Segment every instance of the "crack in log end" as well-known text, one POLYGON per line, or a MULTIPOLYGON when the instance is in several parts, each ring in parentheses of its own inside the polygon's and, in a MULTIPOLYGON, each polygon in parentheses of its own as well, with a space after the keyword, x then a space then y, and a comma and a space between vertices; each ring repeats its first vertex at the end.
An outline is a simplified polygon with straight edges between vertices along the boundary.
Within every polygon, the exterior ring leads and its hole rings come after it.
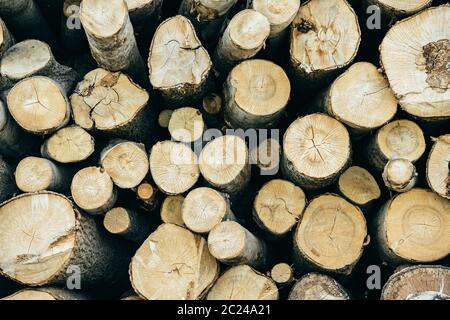
POLYGON ((435 42, 431 42, 423 47, 423 52, 420 58, 419 66, 423 66, 428 76, 426 81, 431 88, 441 93, 443 93, 450 88, 450 43, 449 39, 442 39, 435 42))

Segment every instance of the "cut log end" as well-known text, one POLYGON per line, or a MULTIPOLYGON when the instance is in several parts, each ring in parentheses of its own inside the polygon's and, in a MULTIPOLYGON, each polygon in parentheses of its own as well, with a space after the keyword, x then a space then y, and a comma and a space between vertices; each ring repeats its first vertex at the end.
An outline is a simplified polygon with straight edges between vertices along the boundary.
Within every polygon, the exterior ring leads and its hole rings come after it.
POLYGON ((380 198, 381 194, 381 190, 378 184, 373 176, 365 169, 361 167, 356 166, 352 166, 343 173, 339 178, 338 183, 338 187, 339 193, 351 202, 359 206, 364 206, 380 198))
POLYGON ((298 280, 291 290, 288 300, 349 300, 350 298, 348 294, 344 288, 332 278, 326 275, 315 273, 309 273, 304 276, 298 280))
POLYGON ((27 157, 20 161, 16 169, 15 174, 16 183, 19 189, 24 192, 37 192, 47 190, 52 190, 52 186, 55 186, 55 181, 60 177, 56 177, 56 173, 57 174, 55 165, 50 161, 46 159, 34 157, 27 157))
POLYGON ((300 1, 294 0, 281 0, 277 1, 263 0, 253 0, 252 5, 253 9, 261 13, 266 16, 270 24, 270 38, 274 38, 280 36, 288 27, 294 19, 297 14, 300 7, 300 1))
POLYGON ((187 107, 176 109, 171 115, 168 127, 171 136, 173 140, 185 143, 193 143, 202 139, 204 131, 207 130, 201 113, 198 109, 187 107))
POLYGON ((417 181, 417 172, 415 167, 409 160, 401 159, 395 159, 389 161, 386 165, 383 172, 383 179, 386 186, 389 189, 396 192, 405 192, 411 190, 415 185, 417 181))
POLYGON ((182 206, 185 199, 182 195, 178 195, 176 196, 168 196, 163 200, 160 211, 161 220, 165 223, 171 223, 182 227, 186 227, 182 218, 182 206))
POLYGON ((270 272, 271 277, 274 281, 276 283, 280 286, 286 285, 291 283, 294 279, 294 271, 292 267, 289 264, 285 263, 279 263, 272 267, 272 268, 270 272))
POLYGON ((439 194, 441 196, 445 198, 450 199, 450 159, 448 156, 450 153, 450 134, 437 138, 435 142, 428 158, 427 165, 426 174, 428 183, 432 190, 439 194))
POLYGON ((112 234, 119 235, 126 233, 130 229, 131 223, 131 219, 128 212, 125 208, 117 207, 119 208, 114 208, 108 211, 105 215, 104 219, 103 224, 107 231, 112 234))

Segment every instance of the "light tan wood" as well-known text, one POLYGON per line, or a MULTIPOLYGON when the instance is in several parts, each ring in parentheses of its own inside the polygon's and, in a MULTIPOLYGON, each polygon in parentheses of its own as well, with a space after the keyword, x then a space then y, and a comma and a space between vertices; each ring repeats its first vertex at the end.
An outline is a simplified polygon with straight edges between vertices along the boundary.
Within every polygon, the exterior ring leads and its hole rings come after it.
POLYGON ((370 6, 376 6, 381 14, 381 18, 380 16, 382 30, 390 28, 393 25, 399 20, 411 15, 415 14, 423 10, 428 7, 432 5, 432 0, 398 0, 400 1, 392 0, 363 0, 362 3, 364 9, 370 6))
POLYGON ((447 134, 434 139, 434 144, 428 158, 426 170, 426 175, 428 183, 431 189, 437 193, 441 196, 450 200, 450 134, 447 134))
POLYGON ((294 281, 294 271, 292 267, 288 264, 286 263, 279 263, 272 267, 272 268, 270 272, 271 277, 276 284, 280 287, 282 287, 288 285, 294 281))
POLYGON ((204 130, 205 132, 206 128, 201 112, 197 109, 189 107, 185 107, 174 110, 171 115, 168 127, 172 140, 190 144, 202 141, 204 130))
POLYGON ((144 181, 136 188, 134 188, 137 196, 138 200, 140 200, 142 206, 141 207, 145 210, 151 212, 156 209, 159 203, 160 193, 156 186, 153 185, 145 181, 144 181))
POLYGON ((291 290, 288 300, 349 300, 350 298, 348 294, 344 288, 337 282, 332 278, 326 275, 317 273, 308 273, 298 280, 291 290))
POLYGON ((406 192, 412 189, 416 185, 418 173, 415 167, 409 160, 401 159, 394 159, 387 162, 382 175, 385 186, 389 189, 396 192, 406 192))
POLYGON ((168 196, 163 200, 160 211, 161 220, 165 223, 171 223, 182 227, 186 227, 182 218, 182 206, 185 199, 182 195, 178 195, 176 196, 168 196))
POLYGON ((363 168, 358 166, 352 166, 345 171, 339 178, 337 185, 338 193, 352 203, 359 206, 363 209, 381 197, 381 191, 377 182, 370 172, 363 168))
POLYGON ((147 216, 136 212, 132 210, 121 207, 117 207, 110 210, 106 213, 103 221, 103 225, 108 232, 114 235, 118 235, 124 237, 125 239, 139 243, 141 243, 149 236, 151 229, 150 222, 147 216))
POLYGON ((68 290, 60 288, 54 287, 47 287, 43 288, 23 289, 16 292, 11 295, 1 299, 0 300, 7 300, 30 301, 41 301, 72 300, 91 300, 94 298, 78 290, 68 290))

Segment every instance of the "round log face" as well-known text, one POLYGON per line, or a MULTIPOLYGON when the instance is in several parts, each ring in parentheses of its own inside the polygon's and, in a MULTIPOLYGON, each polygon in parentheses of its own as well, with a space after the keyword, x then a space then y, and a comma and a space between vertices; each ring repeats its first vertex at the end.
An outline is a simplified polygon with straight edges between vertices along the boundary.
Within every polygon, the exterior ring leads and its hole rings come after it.
POLYGON ((108 38, 116 34, 122 27, 128 15, 127 4, 122 0, 88 0, 81 2, 80 13, 80 18, 85 29, 96 38, 108 38), (108 10, 105 10, 106 6, 106 2, 108 10))
POLYGON ((416 12, 424 8, 429 5, 432 1, 430 0, 377 0, 383 5, 393 9, 394 10, 399 12, 412 13, 416 12))
POLYGON ((381 195, 381 191, 376 181, 372 175, 365 169, 357 166, 353 166, 346 170, 340 177, 338 182, 338 186, 340 191, 343 195, 345 197, 354 203, 358 205, 364 205, 374 200, 378 199, 381 195))
POLYGON ((289 300, 348 300, 350 299, 348 295, 342 287, 332 278, 326 275, 315 273, 309 273, 299 279, 293 287, 289 295, 289 300))
POLYGON ((279 0, 275 1, 269 0, 254 0, 252 4, 253 9, 261 13, 266 16, 269 21, 271 28, 270 37, 276 36, 286 28, 292 22, 296 15, 299 9, 300 5, 300 1, 294 0, 279 0))
POLYGON ((51 162, 47 160, 42 158, 32 157, 27 157, 22 160, 18 165, 16 169, 15 175, 17 187, 24 192, 36 192, 46 190, 50 187, 52 183, 55 178, 51 162))
POLYGON ((248 9, 240 12, 234 17, 231 20, 228 27, 229 36, 234 45, 243 50, 254 50, 260 47, 268 37, 270 32, 270 25, 266 17, 262 14, 253 10, 248 9))
POLYGON ((27 289, 29 290, 26 290, 20 291, 14 294, 4 298, 0 300, 9 300, 28 301, 53 301, 58 300, 50 294, 46 292, 37 290, 27 289))
POLYGON ((450 199, 450 168, 449 170, 450 157, 448 156, 450 153, 450 134, 439 137, 438 139, 437 139, 430 153, 427 164, 427 180, 430 187, 436 192, 443 197, 450 199))

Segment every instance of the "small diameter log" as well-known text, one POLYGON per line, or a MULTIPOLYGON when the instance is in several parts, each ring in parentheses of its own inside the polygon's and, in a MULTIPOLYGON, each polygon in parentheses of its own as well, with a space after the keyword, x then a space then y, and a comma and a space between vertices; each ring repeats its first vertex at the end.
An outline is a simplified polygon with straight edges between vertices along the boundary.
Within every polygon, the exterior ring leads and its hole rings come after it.
POLYGON ((326 275, 317 273, 309 273, 300 278, 292 288, 289 296, 288 300, 348 300, 350 299, 349 295, 343 287, 337 282, 332 278, 326 275))
POLYGON ((147 82, 145 78, 146 73, 145 64, 139 52, 134 34, 133 27, 128 13, 127 4, 122 0, 85 0, 81 2, 80 11, 80 19, 87 36, 92 55, 100 67, 114 72, 119 71, 123 71, 131 76, 134 80, 139 82, 143 85, 147 82))
POLYGON ((265 243, 254 235, 240 224, 234 221, 225 221, 216 225, 211 231, 208 236, 208 247, 211 254, 218 260, 224 264, 229 265, 237 265, 246 264, 253 267, 259 267, 264 266, 267 262, 267 249, 265 243))
POLYGON ((176 196, 167 196, 163 201, 160 210, 160 216, 163 223, 171 223, 177 225, 181 227, 186 227, 182 218, 182 206, 185 199, 182 195, 178 195, 176 196))
POLYGON ((209 86, 209 78, 212 67, 212 63, 209 55, 205 48, 203 48, 190 21, 186 18, 182 16, 176 16, 168 19, 161 23, 155 33, 150 48, 150 54, 148 64, 150 72, 150 82, 155 89, 160 91, 166 104, 172 107, 190 105, 194 105, 202 98, 209 86))
POLYGON ((160 112, 158 118, 158 123, 161 128, 167 129, 169 126, 170 120, 173 113, 173 110, 172 110, 167 109, 160 112))
POLYGON ((256 271, 249 266, 245 265, 240 265, 229 269, 223 273, 208 293, 207 300, 278 300, 279 296, 278 289, 273 280, 262 274, 256 271))
POLYGON ((72 198, 77 205, 84 211, 92 215, 102 215, 113 207, 117 199, 117 191, 111 178, 103 169, 95 167, 87 167, 77 172, 72 180, 71 189, 72 198))
POLYGON ((101 152, 100 159, 100 165, 111 178, 116 186, 123 189, 130 189, 139 185, 147 175, 149 171, 149 162, 147 153, 143 144, 122 140, 114 140, 101 152))
POLYGON ((426 175, 428 183, 431 189, 437 193, 441 196, 450 200, 450 134, 446 134, 434 140, 434 144, 428 158, 426 169, 426 175))
POLYGON ((275 126, 286 107, 290 97, 291 88, 289 79, 283 69, 277 65, 267 60, 254 59, 243 62, 234 68, 227 78, 224 89, 225 109, 225 120, 228 125, 234 128, 265 128, 275 126))
POLYGON ((15 179, 17 187, 23 192, 28 193, 43 191, 45 190, 63 193, 67 193, 70 189, 70 185, 73 174, 70 169, 56 164, 49 160, 43 158, 33 157, 26 157, 18 163, 15 173, 15 179))
POLYGON ((270 24, 268 20, 263 14, 251 9, 245 9, 236 14, 231 20, 218 44, 214 53, 214 65, 224 78, 234 66, 240 62, 254 57, 265 45, 266 40, 270 33, 270 24))
POLYGON ((257 225, 272 237, 277 238, 281 238, 289 234, 292 229, 296 226, 301 217, 306 205, 306 198, 303 190, 292 183, 284 180, 276 179, 265 184, 257 194, 254 201, 253 208, 253 218, 257 225))
POLYGON ((399 100, 400 107, 407 113, 424 123, 437 123, 442 122, 443 124, 450 119, 450 86, 448 64, 450 57, 450 28, 441 28, 448 22, 450 15, 450 4, 437 7, 433 7, 400 22, 390 29, 380 46, 381 62, 393 91, 399 100), (403 76, 408 73, 408 78, 403 76), (413 37, 407 35, 415 35, 413 37))
POLYGON ((65 50, 69 50, 73 53, 84 51, 88 45, 86 35, 82 25, 81 24, 79 13, 80 9, 80 5, 82 0, 64 0, 62 13, 61 26, 61 41, 63 46, 65 50))
POLYGON ((82 128, 76 125, 71 125, 60 129, 47 139, 41 146, 41 155, 44 157, 57 162, 67 164, 78 163, 87 159, 95 152, 95 145, 94 138, 86 131, 82 128))
POLYGON ((361 256, 364 248, 370 240, 367 233, 367 227, 365 218, 360 209, 337 195, 329 194, 325 194, 312 200, 304 212, 303 217, 298 226, 294 238, 294 253, 295 261, 299 269, 307 269, 323 271, 328 273, 349 275, 361 256))
POLYGON ((103 221, 103 225, 108 232, 114 235, 119 235, 126 239, 134 242, 141 243, 148 237, 151 231, 150 221, 148 220, 148 216, 141 214, 126 208, 121 207, 117 207, 110 210, 106 213, 103 221))
POLYGON ((290 125, 285 134, 283 144, 282 169, 283 175, 301 187, 310 190, 320 189, 333 184, 344 171, 350 166, 351 160, 351 145, 349 133, 343 124, 333 118, 323 114, 312 114, 301 118, 299 118, 290 125))
POLYGON ((13 170, 9 164, 4 161, 1 155, 0 156, 0 203, 4 201, 5 201, 13 196, 17 190, 14 179, 13 170))
POLYGON ((373 136, 368 146, 367 155, 370 166, 381 172, 389 160, 397 158, 400 158, 408 160, 414 163, 418 161, 425 152, 426 144, 422 129, 414 122, 407 120, 396 120, 380 128, 373 136))
POLYGON ((450 212, 450 201, 441 197, 430 190, 416 188, 404 193, 399 194, 387 202, 380 210, 376 219, 376 234, 378 243, 378 247, 381 257, 384 261, 394 265, 409 263, 427 263, 439 260, 450 254, 450 217, 448 213, 450 212))
POLYGON ((0 17, 0 58, 3 57, 4 53, 13 45, 15 41, 14 38, 10 32, 2 19, 0 17))
POLYGON ((426 266, 417 265, 419 266, 414 266, 408 267, 392 275, 384 286, 381 295, 381 300, 450 300, 450 268, 445 266, 432 265, 426 266))
POLYGON ((208 42, 216 41, 217 36, 222 30, 223 25, 229 12, 237 2, 239 0, 225 0, 221 1, 213 0, 182 0, 179 10, 179 13, 189 18, 195 26, 200 37, 208 42))
POLYGON ((195 154, 189 147, 182 143, 170 141, 163 141, 155 144, 152 148, 150 154, 150 171, 153 179, 160 190, 167 195, 176 195, 184 193, 193 187, 198 181, 200 174, 197 157, 195 154))
POLYGON ((262 141, 257 147, 250 150, 250 154, 251 164, 255 166, 259 171, 260 176, 272 176, 278 173, 280 167, 281 155, 281 149, 280 142, 276 139, 269 138, 262 141))
POLYGON ((279 263, 272 267, 272 268, 270 272, 270 275, 272 279, 277 285, 280 288, 286 287, 294 281, 294 271, 292 267, 288 264, 286 263, 279 263))
POLYGON ((391 121, 397 111, 397 100, 389 86, 388 82, 380 72, 373 64, 365 62, 359 62, 352 65, 347 71, 337 78, 327 90, 325 90, 313 104, 314 111, 325 113, 335 118, 345 124, 349 129, 350 134, 356 138, 363 136, 391 121))
POLYGON ((135 189, 136 195, 141 204, 141 206, 144 210, 152 212, 158 205, 159 203, 159 190, 154 186, 149 183, 144 181, 136 188, 135 189))
POLYGON ((3 92, 10 89, 17 83, 23 79, 38 75, 50 78, 60 85, 66 94, 72 90, 78 80, 78 74, 72 68, 59 64, 54 57, 50 47, 46 43, 36 40, 26 40, 16 44, 7 50, 0 62, 0 75, 1 73, 0 88, 3 92))
POLYGON ((203 149, 200 155, 199 163, 200 171, 205 180, 211 185, 216 188, 231 195, 235 195, 245 189, 251 178, 251 168, 249 162, 249 151, 243 139, 237 136, 230 135, 226 135, 215 139, 207 144, 203 149))
POLYGON ((28 286, 57 285, 66 285, 66 281, 77 271, 81 274, 81 284, 84 289, 102 289, 106 290, 114 288, 120 284, 123 276, 126 272, 130 257, 129 250, 120 243, 109 237, 99 228, 93 219, 78 212, 67 198, 59 194, 48 192, 37 193, 20 195, 0 205, 0 246, 4 249, 0 251, 0 273, 20 283, 28 286))
POLYGON ((356 14, 350 5, 344 0, 331 0, 327 1, 313 0, 307 2, 301 6, 297 15, 292 24, 290 44, 291 67, 294 77, 304 90, 308 88, 317 88, 326 84, 344 69, 352 63, 358 51, 361 38, 361 33, 356 14))
POLYGON ((7 98, 7 105, 12 116, 21 127, 30 133, 38 135, 43 135, 52 133, 65 126, 70 121, 70 107, 68 98, 59 85, 53 80, 47 77, 39 76, 35 76, 23 80, 16 84, 9 92, 7 98))
POLYGON ((236 222, 236 218, 231 210, 228 196, 210 188, 203 187, 192 190, 184 199, 181 211, 183 221, 187 228, 196 233, 207 234, 222 221, 232 220, 236 222))
POLYGON ((206 126, 210 128, 221 128, 223 125, 223 101, 222 97, 218 94, 214 93, 210 93, 203 98, 201 111, 205 122, 206 126))
POLYGON ((358 206, 366 213, 370 210, 372 204, 381 197, 381 190, 377 182, 370 172, 363 168, 356 166, 352 166, 345 171, 339 178, 337 185, 337 192, 351 203, 358 206))
POLYGON ((129 273, 131 282, 134 289, 140 296, 149 300, 197 300, 203 297, 219 276, 219 265, 209 252, 205 240, 201 237, 184 228, 171 224, 163 224, 155 230, 137 251, 131 262, 129 273))
POLYGON ((412 189, 416 185, 418 173, 415 167, 409 160, 403 159, 394 159, 387 162, 382 175, 385 186, 390 190, 401 193, 402 192, 406 192, 412 189))
POLYGON ((73 301, 78 300, 91 300, 94 298, 79 290, 70 290, 61 288, 53 287, 45 287, 43 288, 32 288, 23 289, 11 295, 1 299, 0 300, 8 300, 31 301, 35 300, 42 301, 46 301, 69 300, 73 301))
POLYGON ((175 110, 172 114, 169 123, 168 129, 172 138, 172 140, 177 141, 193 146, 197 145, 201 146, 203 142, 203 134, 206 128, 201 112, 197 109, 189 107, 183 107, 175 110))
POLYGON ((155 135, 156 115, 150 96, 147 91, 133 82, 129 76, 119 72, 113 73, 103 69, 96 69, 85 75, 84 80, 78 84, 74 94, 70 98, 72 107, 73 117, 76 124, 87 130, 92 130, 110 137, 111 135, 128 140, 145 143, 151 143, 155 135))

